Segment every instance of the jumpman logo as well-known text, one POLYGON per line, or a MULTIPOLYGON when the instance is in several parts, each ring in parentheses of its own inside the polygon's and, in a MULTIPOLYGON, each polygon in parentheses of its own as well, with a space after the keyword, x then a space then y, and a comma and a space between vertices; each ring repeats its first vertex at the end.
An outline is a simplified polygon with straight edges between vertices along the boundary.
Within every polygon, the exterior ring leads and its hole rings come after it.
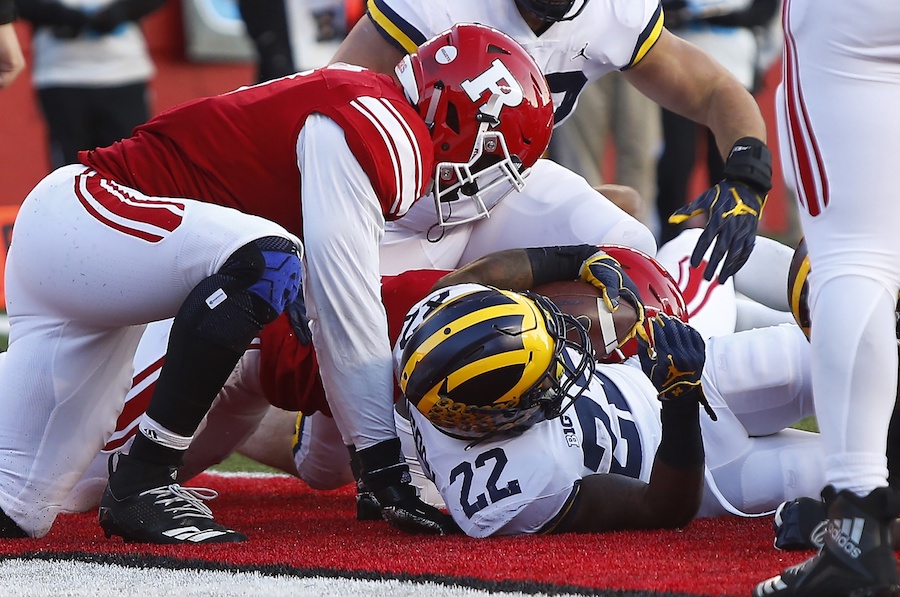
POLYGON ((574 60, 580 57, 586 60, 590 60, 590 57, 586 54, 586 50, 590 42, 586 42, 582 48, 572 57, 571 56, 570 60, 574 60))

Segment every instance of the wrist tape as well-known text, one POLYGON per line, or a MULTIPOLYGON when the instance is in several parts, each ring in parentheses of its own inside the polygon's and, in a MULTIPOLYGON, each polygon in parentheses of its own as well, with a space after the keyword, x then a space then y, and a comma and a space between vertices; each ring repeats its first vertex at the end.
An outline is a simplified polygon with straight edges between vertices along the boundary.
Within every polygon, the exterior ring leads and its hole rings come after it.
POLYGON ((772 155, 764 142, 753 137, 744 137, 737 140, 729 153, 724 166, 724 175, 726 180, 744 183, 752 189, 765 196, 772 187, 772 155))

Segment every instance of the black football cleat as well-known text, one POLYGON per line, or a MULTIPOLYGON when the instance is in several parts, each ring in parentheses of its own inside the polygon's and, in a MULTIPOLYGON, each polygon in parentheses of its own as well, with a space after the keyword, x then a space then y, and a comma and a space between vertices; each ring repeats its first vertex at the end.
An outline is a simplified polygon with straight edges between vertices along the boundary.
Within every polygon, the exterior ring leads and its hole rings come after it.
POLYGON ((900 497, 891 488, 879 488, 862 498, 848 491, 836 492, 828 486, 823 492, 828 517, 825 529, 823 546, 817 555, 798 565, 788 568, 779 575, 757 585, 753 592, 754 597, 875 597, 900 595, 900 584, 890 525, 900 512, 900 497))
POLYGON ((151 543, 155 544, 243 542, 247 540, 246 536, 214 522, 211 510, 202 502, 217 497, 215 490, 200 488, 186 488, 176 484, 151 489, 120 499, 115 497, 108 486, 101 500, 99 512, 99 523, 107 538, 120 535, 127 542, 151 543))
POLYGON ((373 492, 369 490, 365 484, 361 480, 356 483, 357 490, 356 497, 356 518, 360 521, 371 521, 382 520, 382 509, 381 505, 373 492))
POLYGON ((25 538, 29 535, 13 520, 0 508, 0 539, 25 538))
MULTIPOLYGON (((133 470, 141 464, 125 455, 113 454, 110 458, 110 481, 100 501, 99 514, 99 523, 107 538, 120 535, 126 542, 162 544, 176 544, 225 543, 247 541, 247 536, 214 522, 211 509, 203 502, 215 498, 218 494, 213 489, 199 488, 187 488, 173 482, 177 475, 177 468, 155 466, 147 470, 147 477, 162 485, 141 490, 119 497, 113 491, 114 479, 113 462, 117 457, 119 465, 133 470)), ((118 485, 120 492, 124 493, 122 485, 118 485)))

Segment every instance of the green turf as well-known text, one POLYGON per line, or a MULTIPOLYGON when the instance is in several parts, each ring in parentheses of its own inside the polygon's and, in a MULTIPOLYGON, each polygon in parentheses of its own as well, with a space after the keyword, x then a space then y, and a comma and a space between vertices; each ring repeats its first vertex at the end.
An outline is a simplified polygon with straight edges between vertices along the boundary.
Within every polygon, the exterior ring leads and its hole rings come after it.
POLYGON ((220 464, 211 468, 214 470, 226 472, 254 472, 277 473, 282 472, 272 468, 261 464, 251 459, 236 453, 234 453, 220 464))

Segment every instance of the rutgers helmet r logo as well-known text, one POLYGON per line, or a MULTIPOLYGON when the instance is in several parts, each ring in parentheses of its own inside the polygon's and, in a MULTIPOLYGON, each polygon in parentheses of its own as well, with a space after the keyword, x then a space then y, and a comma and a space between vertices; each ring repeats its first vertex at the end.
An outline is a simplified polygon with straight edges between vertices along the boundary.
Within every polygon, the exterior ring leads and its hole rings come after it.
POLYGON ((468 79, 461 82, 461 86, 471 100, 475 103, 487 90, 493 95, 498 96, 501 104, 506 106, 513 107, 520 105, 524 99, 524 92, 521 86, 510 71, 499 58, 493 61, 488 69, 473 79, 468 79))

